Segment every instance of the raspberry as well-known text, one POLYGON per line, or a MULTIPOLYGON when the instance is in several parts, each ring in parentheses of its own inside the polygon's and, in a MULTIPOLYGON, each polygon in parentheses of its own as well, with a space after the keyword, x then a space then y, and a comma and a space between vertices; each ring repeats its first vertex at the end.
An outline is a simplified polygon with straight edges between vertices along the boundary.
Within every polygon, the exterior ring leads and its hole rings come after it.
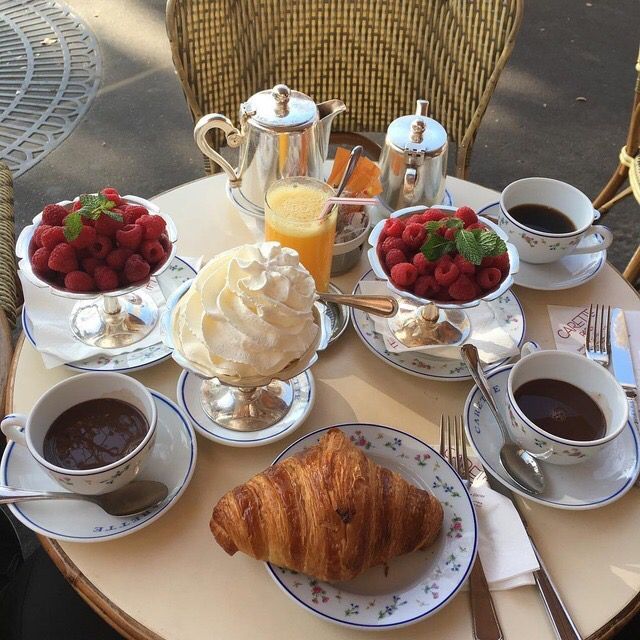
POLYGON ((406 225, 413 224, 418 224, 423 225, 426 221, 424 217, 423 218, 424 214, 413 214, 413 215, 409 217, 406 221, 406 225))
POLYGON ((435 279, 432 275, 420 275, 416 280, 414 286, 414 294, 420 297, 429 298, 438 294, 440 287, 435 279))
POLYGON ((87 257, 81 260, 81 266, 84 271, 90 275, 93 276, 95 269, 99 266, 104 266, 104 261, 94 257, 87 257))
POLYGON ((458 277, 460 273, 459 269, 449 256, 445 255, 438 261, 434 272, 434 276, 437 282, 442 286, 447 287, 452 284, 458 277))
POLYGON ((75 200, 77 201, 74 201, 71 207, 71 211, 76 211, 82 208, 83 205, 82 204, 79 200, 75 200))
POLYGON ((446 228, 444 234, 445 239, 450 240, 455 240, 455 237, 458 231, 458 229, 454 228, 446 228))
POLYGON ((89 248, 91 255, 95 258, 104 259, 110 252, 112 248, 112 244, 111 240, 107 237, 103 235, 97 235, 96 238, 89 248))
POLYGON ((437 221, 447 217, 447 214, 438 209, 430 209, 425 211, 422 215, 424 219, 424 222, 433 221, 437 221))
POLYGON ((42 246, 50 250, 51 250, 57 245, 66 241, 63 227, 51 227, 43 232, 40 237, 41 239, 42 246))
POLYGON ((498 256, 493 257, 491 266, 500 269, 503 275, 506 275, 510 269, 510 265, 509 256, 507 252, 506 252, 498 256))
POLYGON ((134 224, 137 219, 143 215, 147 215, 148 213, 147 209, 143 206, 139 205, 127 205, 123 207, 123 215, 125 224, 134 224))
POLYGON ((460 271, 460 273, 470 275, 475 273, 476 269, 475 265, 466 259, 460 254, 459 254, 454 257, 454 262, 460 271))
POLYGON ((76 270, 66 274, 64 281, 64 286, 71 291, 84 292, 94 291, 96 287, 93 277, 84 271, 76 270))
POLYGON ((147 278, 150 272, 150 265, 138 254, 132 254, 127 260, 124 267, 124 276, 129 283, 139 282, 147 278))
POLYGON ((404 288, 409 287, 416 281, 418 275, 416 267, 409 263, 405 262, 394 265, 391 270, 391 280, 397 285, 404 288))
POLYGON ((48 262, 50 255, 50 251, 43 246, 35 251, 31 257, 31 265, 33 270, 39 274, 45 274, 49 271, 48 262))
POLYGON ((392 249, 398 249, 407 254, 407 247, 402 239, 398 237, 387 237, 380 246, 382 254, 385 255, 392 249))
POLYGON ((133 252, 132 250, 124 247, 120 247, 112 250, 106 257, 106 264, 114 270, 119 271, 123 269, 126 262, 129 257, 133 252))
POLYGON ((49 204, 44 207, 42 217, 42 223, 52 226, 61 226, 63 219, 67 216, 68 212, 63 206, 56 204, 49 204))
POLYGON ((417 269, 419 275, 423 275, 433 273, 437 263, 429 261, 422 253, 416 253, 413 257, 412 261, 414 265, 417 269))
POLYGON ((402 234, 402 239, 409 248, 416 250, 420 248, 424 242, 427 233, 425 227, 420 224, 408 224, 405 228, 402 234))
POLYGON ((48 263, 49 268, 51 269, 65 274, 78 269, 78 262, 74 248, 69 243, 59 243, 51 251, 48 263))
POLYGON ((145 229, 141 225, 135 224, 128 224, 116 232, 116 239, 119 245, 133 250, 137 249, 143 237, 145 229))
POLYGON ((153 240, 147 240, 141 243, 140 251, 145 260, 151 264, 158 264, 165 256, 165 251, 159 241, 153 240))
POLYGON ((142 226, 144 230, 143 238, 146 240, 154 240, 159 238, 165 230, 166 224, 163 218, 159 216, 147 214, 139 217, 136 221, 136 224, 142 226))
POLYGON ((42 235, 47 229, 52 228, 48 225, 44 224, 40 224, 36 229, 33 236, 33 241, 37 247, 42 247, 42 235))
POLYGON ((385 232, 388 237, 401 237, 405 227, 405 225, 403 221, 397 218, 390 218, 385 222, 384 229, 385 232))
POLYGON ((458 208, 454 215, 462 220, 466 229, 469 226, 478 222, 478 218, 475 212, 471 208, 467 206, 463 206, 458 208))
POLYGON ((115 237, 117 231, 124 226, 124 221, 118 221, 103 213, 95 222, 95 227, 97 234, 109 237, 115 237))
POLYGON ((471 224, 466 227, 467 230, 472 230, 476 229, 487 230, 487 228, 485 224, 478 222, 474 222, 476 223, 471 224))
POLYGON ((392 269, 396 264, 402 263, 408 261, 405 255, 400 249, 391 249, 385 257, 385 263, 388 269, 392 269))
POLYGON ((478 293, 476 284, 468 276, 463 274, 458 277, 453 284, 449 285, 448 292, 451 298, 458 301, 468 301, 476 298, 478 293))
POLYGON ((96 231, 94 227, 90 226, 83 226, 77 238, 70 242, 73 247, 77 249, 87 248, 95 241, 96 237, 96 231))
POLYGON ((127 204, 125 200, 121 198, 119 192, 114 188, 110 187, 106 187, 99 192, 112 201, 118 206, 127 204))
POLYGON ((105 266, 99 266, 95 268, 93 276, 98 289, 104 291, 117 289, 119 284, 118 275, 113 269, 105 266))
POLYGON ((477 282, 483 290, 488 290, 493 289, 500 283, 502 276, 500 269, 493 267, 488 267, 480 270, 477 275, 477 282))

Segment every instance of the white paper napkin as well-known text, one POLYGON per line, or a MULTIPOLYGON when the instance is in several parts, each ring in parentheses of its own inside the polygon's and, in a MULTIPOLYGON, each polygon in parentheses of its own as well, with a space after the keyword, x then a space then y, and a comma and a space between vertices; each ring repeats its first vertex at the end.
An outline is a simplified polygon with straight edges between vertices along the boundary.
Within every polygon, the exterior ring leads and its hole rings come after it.
MULTIPOLYGON (((40 288, 31 283, 20 270, 18 273, 22 284, 25 304, 32 323, 34 338, 42 357, 45 368, 49 369, 67 363, 74 362, 99 355, 108 351, 84 344, 74 337, 69 326, 69 319, 75 300, 52 294, 48 288, 40 288)), ((162 312, 166 298, 174 289, 174 283, 165 272, 156 279, 152 279, 145 289, 152 297, 162 312)), ((152 332, 142 340, 125 348, 108 350, 109 355, 116 355, 144 348, 161 342, 159 322, 152 332)), ((197 271, 202 261, 201 258, 182 258, 197 271)))
POLYGON ((525 585, 531 585, 535 583, 532 572, 540 567, 523 524, 511 500, 490 488, 487 483, 485 472, 480 472, 473 481, 470 491, 477 513, 479 529, 479 554, 490 589, 494 591, 510 589, 525 585))
MULTIPOLYGON (((481 360, 487 364, 515 355, 519 352, 518 345, 504 328, 508 321, 496 307, 485 304, 481 304, 476 307, 465 309, 471 324, 472 332, 469 341, 477 347, 481 360)), ((455 359, 460 360, 459 346, 452 347, 424 348, 407 347, 398 341, 392 334, 388 327, 387 319, 371 315, 375 331, 382 336, 387 350, 391 353, 399 353, 410 351, 428 353, 436 357, 455 359)), ((360 286, 361 293, 367 295, 389 295, 389 290, 383 282, 369 281, 361 281, 360 286)))

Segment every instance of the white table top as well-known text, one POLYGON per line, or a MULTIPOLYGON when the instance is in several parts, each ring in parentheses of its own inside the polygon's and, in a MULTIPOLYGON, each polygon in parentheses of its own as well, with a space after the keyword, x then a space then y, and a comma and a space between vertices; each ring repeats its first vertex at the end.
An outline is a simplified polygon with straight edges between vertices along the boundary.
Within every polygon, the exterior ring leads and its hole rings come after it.
MULTIPOLYGON (((238 640, 275 639, 304 635, 305 640, 362 637, 360 633, 335 626, 309 614, 284 595, 268 576, 263 564, 243 555, 227 556, 210 535, 208 524, 214 503, 228 490, 269 465, 279 452, 305 432, 333 423, 352 421, 375 422, 406 430, 431 443, 436 442, 439 414, 461 412, 471 382, 444 383, 420 380, 389 367, 369 352, 351 329, 323 355, 313 369, 317 384, 317 402, 305 424, 289 438, 265 447, 250 449, 229 448, 198 437, 198 464, 191 484, 177 505, 158 522, 126 538, 92 545, 65 543, 48 548, 58 563, 66 562, 66 572, 91 584, 93 602, 108 619, 131 637, 196 640, 208 637, 238 640)), ((561 511, 523 501, 530 528, 547 566, 584 638, 608 624, 640 592, 640 492, 636 487, 615 504, 593 511, 561 511)), ((208 257, 233 246, 253 239, 224 194, 224 176, 218 175, 181 186, 154 198, 158 205, 174 218, 179 231, 178 252, 183 255, 208 257)), ((546 304, 578 305, 593 301, 640 309, 640 299, 609 264, 593 281, 571 291, 549 292, 515 289, 525 308, 528 336, 550 349, 553 345, 546 304)), ((545 640, 555 637, 535 587, 525 587, 493 594, 506 640, 545 640)), ((450 604, 434 616, 411 627, 378 633, 382 638, 459 640, 471 638, 471 622, 467 592, 461 592, 450 604)), ((36 351, 25 342, 17 355, 11 410, 26 412, 47 388, 72 373, 65 369, 45 370, 36 351)), ((144 383, 174 398, 179 368, 171 361, 133 375, 144 383)), ((496 192, 449 177, 448 186, 456 203, 478 208, 497 199, 496 192)), ((346 293, 368 267, 365 256, 357 268, 334 280, 346 293)))

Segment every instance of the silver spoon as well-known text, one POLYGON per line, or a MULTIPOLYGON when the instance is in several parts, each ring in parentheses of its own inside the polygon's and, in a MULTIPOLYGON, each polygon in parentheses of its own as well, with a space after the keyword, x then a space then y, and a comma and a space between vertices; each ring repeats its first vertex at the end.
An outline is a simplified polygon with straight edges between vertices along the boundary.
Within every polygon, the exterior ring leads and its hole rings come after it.
POLYGON ((349 159, 342 178, 336 190, 336 197, 340 196, 344 190, 354 170, 356 165, 363 153, 363 147, 357 144, 351 151, 349 159))
POLYGON ((97 505, 110 515, 119 516, 128 516, 145 511, 164 500, 168 494, 168 489, 166 485, 160 482, 143 480, 141 481, 134 481, 112 492, 99 495, 86 495, 68 492, 31 491, 0 485, 0 504, 5 504, 25 501, 59 499, 87 501, 97 505))
POLYGON ((393 317, 398 311, 398 304, 395 298, 390 296, 382 295, 337 294, 324 292, 316 292, 317 298, 326 303, 333 303, 355 308, 370 314, 385 317, 393 317))
POLYGON ((545 486, 545 478, 536 459, 529 453, 513 441, 510 436, 502 415, 499 411, 489 387, 488 382, 481 365, 477 348, 472 344, 466 344, 461 347, 462 358, 468 368, 471 375, 492 412, 497 422, 503 437, 503 444, 499 453, 501 463, 505 470, 518 485, 521 489, 536 496, 544 492, 545 486))

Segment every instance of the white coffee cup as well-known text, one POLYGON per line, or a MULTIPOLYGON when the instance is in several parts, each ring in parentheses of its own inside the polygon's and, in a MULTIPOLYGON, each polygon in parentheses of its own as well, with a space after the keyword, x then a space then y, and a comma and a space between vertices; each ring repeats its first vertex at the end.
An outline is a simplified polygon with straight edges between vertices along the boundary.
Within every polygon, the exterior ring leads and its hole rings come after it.
POLYGON ((602 366, 578 354, 552 350, 544 350, 531 353, 522 358, 510 371, 507 386, 507 425, 513 439, 534 456, 551 464, 568 465, 580 463, 591 457, 620 435, 627 424, 629 411, 627 398, 622 388, 613 375, 602 366), (526 417, 515 399, 515 391, 527 382, 539 379, 559 380, 574 385, 588 394, 598 405, 604 416, 606 427, 605 435, 597 440, 585 441, 569 440, 546 432, 526 417))
POLYGON ((536 264, 553 262, 571 254, 589 254, 603 251, 611 245, 613 236, 609 229, 600 225, 592 225, 599 217, 599 212, 593 209, 591 202, 581 191, 566 183, 548 178, 532 177, 515 181, 507 186, 501 194, 498 224, 507 233, 510 242, 516 246, 522 261, 536 264), (535 204, 554 208, 569 218, 575 227, 574 231, 557 234, 539 231, 526 226, 514 219, 509 212, 511 208, 524 204, 535 204), (579 242, 588 237, 593 237, 592 241, 578 247, 579 242))
MULTIPOLYGON (((13 414, 6 416, 0 424, 0 428, 6 437, 21 446, 25 446, 33 458, 56 482, 69 491, 81 494, 94 495, 111 492, 131 482, 138 474, 152 449, 155 439, 157 416, 157 410, 152 396, 145 386, 136 380, 123 374, 110 372, 93 372, 79 375, 66 379, 49 389, 34 405, 29 415, 13 414), (113 398, 127 402, 142 412, 149 426, 147 433, 137 447, 122 458, 106 466, 84 470, 72 470, 57 466, 47 461, 42 454, 45 435, 55 419, 68 409, 82 402, 99 398, 113 398)), ((28 487, 36 490, 40 487, 28 487)))

